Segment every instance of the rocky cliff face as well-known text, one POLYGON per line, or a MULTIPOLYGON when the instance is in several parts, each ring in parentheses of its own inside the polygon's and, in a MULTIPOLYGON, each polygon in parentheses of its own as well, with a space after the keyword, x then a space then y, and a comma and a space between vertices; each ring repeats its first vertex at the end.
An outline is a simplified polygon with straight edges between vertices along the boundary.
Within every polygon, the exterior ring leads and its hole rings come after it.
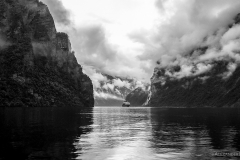
POLYGON ((0 89, 0 106, 51 106, 82 105, 93 106, 94 104, 92 83, 89 77, 83 74, 81 66, 78 64, 75 56, 71 49, 71 44, 67 34, 57 32, 55 26, 54 21, 46 5, 36 0, 0 0, 0 67, 1 65, 0 74, 0 89))
POLYGON ((126 96, 126 101, 130 102, 131 106, 143 106, 147 100, 148 96, 148 91, 143 89, 140 87, 138 88, 137 88, 131 92, 126 96))
POLYGON ((151 80, 151 91, 149 95, 148 104, 150 106, 164 106, 187 107, 203 107, 207 106, 212 107, 221 107, 238 106, 240 101, 240 93, 239 95, 240 88, 240 67, 237 67, 234 73, 227 79, 222 79, 221 76, 223 73, 227 71, 227 67, 232 64, 226 61, 220 61, 216 63, 215 62, 214 67, 211 71, 201 75, 193 77, 187 77, 180 79, 171 79, 171 77, 165 75, 165 70, 157 69, 156 68, 153 76, 151 80))
MULTIPOLYGON (((198 57, 203 57, 206 55, 211 55, 206 51, 212 46, 201 46, 195 49, 190 53, 186 55, 185 59, 190 62, 188 65, 173 65, 165 67, 160 66, 155 68, 154 73, 151 79, 151 90, 148 97, 147 105, 151 106, 166 107, 164 106, 185 107, 236 107, 240 106, 240 70, 239 61, 237 57, 239 56, 239 50, 235 50, 231 51, 229 46, 228 50, 224 52, 219 51, 225 48, 220 46, 219 49, 214 50, 219 53, 214 55, 218 58, 211 57, 199 60, 200 59, 195 58, 197 54, 198 57)), ((238 27, 239 23, 239 15, 237 15, 234 23, 229 25, 229 29, 225 29, 226 31, 231 30, 232 27, 238 27)), ((238 36, 236 39, 232 39, 228 44, 234 43, 239 44, 240 40, 238 36)))

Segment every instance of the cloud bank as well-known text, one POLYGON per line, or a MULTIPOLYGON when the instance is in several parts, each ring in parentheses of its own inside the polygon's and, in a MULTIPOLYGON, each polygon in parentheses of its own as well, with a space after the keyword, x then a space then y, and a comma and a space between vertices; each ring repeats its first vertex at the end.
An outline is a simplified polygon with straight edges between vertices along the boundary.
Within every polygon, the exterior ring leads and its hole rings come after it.
POLYGON ((159 68, 167 68, 166 75, 179 79, 184 77, 195 76, 210 71, 214 65, 213 61, 217 61, 225 59, 234 60, 234 65, 230 61, 228 69, 230 74, 225 74, 225 78, 233 72, 236 65, 239 61, 239 39, 240 35, 239 30, 239 25, 234 23, 234 19, 239 12, 240 14, 239 6, 240 8, 240 1, 234 0, 210 0, 212 1, 204 0, 199 1, 195 0, 182 0, 178 1, 170 0, 159 0, 155 2, 163 19, 163 21, 157 26, 157 30, 153 33, 150 33, 150 38, 146 38, 146 36, 138 32, 130 34, 130 38, 143 44, 144 44, 144 52, 139 57, 139 59, 144 60, 149 59, 152 63, 157 62, 159 68), (172 66, 180 66, 179 71, 175 72, 172 72, 172 66))
POLYGON ((145 90, 149 89, 149 84, 147 83, 145 83, 136 79, 126 79, 118 77, 108 76, 110 75, 104 75, 92 67, 93 68, 87 67, 89 68, 85 67, 83 71, 89 74, 92 80, 94 88, 94 93, 95 99, 111 99, 120 100, 120 101, 124 100, 128 93, 129 93, 136 88, 140 87, 144 89, 145 90))
MULTIPOLYGON (((109 1, 104 0, 100 2, 95 0, 81 2, 76 0, 42 0, 49 5, 49 7, 59 28, 69 34, 70 38, 78 60, 83 66, 86 72, 93 80, 96 87, 101 85, 100 80, 107 80, 102 76, 98 74, 99 72, 115 76, 134 78, 149 82, 151 76, 155 67, 164 68, 175 66, 180 66, 179 72, 173 73, 170 69, 165 73, 172 77, 181 78, 188 76, 195 76, 211 70, 214 66, 212 62, 223 59, 234 59, 233 63, 229 63, 229 73, 234 71, 233 67, 238 64, 240 58, 238 52, 240 50, 239 46, 240 28, 238 24, 234 24, 234 18, 240 11, 240 1, 238 0, 173 0, 151 0, 147 2, 140 0, 137 2, 133 0, 123 1, 120 2, 115 0, 109 1), (124 15, 120 9, 125 9, 124 15), (230 24, 234 26, 229 29, 230 24), (98 7, 94 7, 96 3, 98 7), (94 68, 94 71, 89 68, 94 68)), ((114 85, 126 86, 129 84, 115 80, 114 85)), ((109 83, 105 87, 111 89, 113 84, 109 83)), ((225 74, 225 77, 232 74, 225 74)))
POLYGON ((148 44, 143 41, 145 35, 138 33, 132 34, 131 37, 132 37, 145 45, 145 52, 139 57, 142 59, 149 59, 153 60, 157 58, 162 61, 162 65, 166 65, 175 58, 178 58, 187 55, 194 48, 199 47, 203 45, 209 45, 215 41, 208 39, 210 41, 204 41, 204 39, 209 38, 217 38, 216 36, 212 37, 211 36, 221 29, 225 31, 229 24, 233 22, 233 19, 236 14, 240 12, 239 8, 240 4, 240 1, 236 0, 219 0, 210 0, 212 1, 204 0, 199 1, 195 0, 182 0, 178 1, 170 0, 158 0, 157 6, 161 4, 159 8, 162 12, 162 18, 164 19, 158 27, 156 33, 153 34, 148 44))

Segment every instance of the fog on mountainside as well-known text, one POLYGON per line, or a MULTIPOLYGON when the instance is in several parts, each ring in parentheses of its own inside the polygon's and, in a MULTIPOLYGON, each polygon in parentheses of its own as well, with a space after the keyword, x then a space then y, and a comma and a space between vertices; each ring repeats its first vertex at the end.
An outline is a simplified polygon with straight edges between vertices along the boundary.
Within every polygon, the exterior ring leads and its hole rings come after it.
MULTIPOLYGON (((144 28, 134 30, 127 34, 127 39, 133 43, 128 45, 129 51, 137 50, 130 48, 137 44, 142 47, 137 48, 138 55, 133 57, 130 53, 128 57, 121 51, 121 44, 114 46, 110 41, 109 37, 111 35, 108 29, 109 25, 114 22, 100 20, 95 17, 98 23, 79 26, 74 26, 72 19, 71 11, 67 9, 60 2, 50 2, 42 0, 47 3, 57 23, 57 26, 69 32, 70 37, 73 41, 73 45, 76 50, 76 57, 83 62, 84 71, 90 76, 93 81, 95 90, 95 97, 102 97, 102 99, 113 99, 121 101, 126 97, 126 93, 134 90, 135 88, 124 86, 127 92, 119 90, 112 82, 98 73, 119 77, 127 77, 135 79, 139 81, 149 81, 151 75, 151 91, 148 97, 149 105, 153 103, 157 105, 154 101, 162 101, 161 97, 166 94, 176 96, 183 95, 182 102, 187 95, 182 93, 181 89, 191 88, 202 94, 215 97, 220 97, 219 92, 229 92, 229 87, 238 83, 233 80, 229 80, 237 70, 239 62, 239 43, 238 38, 240 34, 237 15, 239 12, 240 2, 237 0, 210 0, 193 1, 187 0, 180 1, 166 0, 156 0, 154 5, 158 12, 158 17, 152 25, 152 29, 148 30, 144 28), (223 90, 214 92, 208 95, 204 89, 200 90, 193 89, 193 84, 203 88, 209 85, 207 82, 214 79, 218 79, 217 85, 225 86, 223 90), (173 90, 165 93, 165 91, 172 88, 173 90), (69 23, 71 23, 71 27, 66 27, 69 23), (90 65, 94 69, 88 69, 90 65), (58 16, 62 14, 62 18, 58 16), (176 91, 174 87, 178 88, 176 91), (201 84, 207 84, 206 86, 201 84)), ((135 22, 133 18, 132 22, 135 22)))

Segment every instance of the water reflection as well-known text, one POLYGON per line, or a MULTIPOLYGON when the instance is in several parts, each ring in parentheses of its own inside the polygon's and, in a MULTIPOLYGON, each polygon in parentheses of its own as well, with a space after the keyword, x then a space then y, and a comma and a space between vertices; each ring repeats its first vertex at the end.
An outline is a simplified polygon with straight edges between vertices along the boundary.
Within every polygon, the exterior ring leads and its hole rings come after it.
MULTIPOLYGON (((128 108, 116 107, 97 107, 92 110, 83 110, 79 111, 60 108, 12 108, 0 109, 0 160, 10 160, 14 159, 23 160, 32 160, 36 159, 45 160, 66 160, 70 159, 77 160, 163 160, 167 159, 172 160, 178 159, 187 160, 217 159, 221 158, 211 155, 215 152, 235 152, 240 151, 240 109, 209 109, 211 108, 194 109, 172 108, 168 109, 132 107, 128 108)), ((221 159, 236 159, 240 157, 224 157, 221 159)))
POLYGON ((78 126, 86 126, 92 124, 92 120, 91 115, 83 115, 75 114, 81 112, 75 109, 57 108, 6 108, 0 110, 0 124, 1 128, 0 133, 0 159, 3 160, 27 160, 25 159, 31 160, 35 159, 46 160, 50 160, 61 159, 65 160, 70 159, 76 159, 76 154, 73 153, 77 151, 73 144, 78 136, 89 132, 92 130, 90 128, 83 130, 78 126))
POLYGON ((98 107, 94 109, 94 114, 93 116, 94 122, 92 126, 91 124, 92 132, 80 136, 78 142, 75 142, 76 148, 83 148, 85 149, 78 152, 79 156, 77 159, 101 160, 112 159, 137 159, 142 158, 149 159, 152 153, 144 153, 152 150, 144 149, 150 147, 149 138, 153 136, 151 136, 151 131, 150 108, 115 108, 107 107, 102 108, 98 107))
MULTIPOLYGON (((86 134, 82 134, 74 144, 78 155, 77 159, 102 160, 136 160, 182 159, 219 159, 219 157, 214 157, 212 154, 217 151, 223 151, 234 152, 239 151, 239 121, 239 109, 176 109, 140 108, 119 108, 103 107, 105 108, 95 107, 93 113, 93 125, 87 126, 93 130, 86 134)), ((233 159, 238 157, 232 157, 233 159)))
POLYGON ((152 111, 152 120, 153 136, 154 144, 153 148, 160 152, 165 148, 168 152, 163 152, 164 156, 178 154, 174 157, 177 159, 219 159, 219 157, 213 157, 212 154, 216 152, 234 152, 239 151, 239 141, 234 140, 240 135, 236 135, 239 133, 239 109, 213 109, 209 108, 193 109, 164 109, 160 110, 154 109, 152 111))

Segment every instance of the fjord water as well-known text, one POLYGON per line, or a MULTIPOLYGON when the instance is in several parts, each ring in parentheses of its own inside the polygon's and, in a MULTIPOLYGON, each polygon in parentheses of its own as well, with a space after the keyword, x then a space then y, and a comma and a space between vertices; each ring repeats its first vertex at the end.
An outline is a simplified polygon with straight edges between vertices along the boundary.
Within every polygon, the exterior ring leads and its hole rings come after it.
MULTIPOLYGON (((235 152, 240 151, 240 109, 215 108, 194 108, 190 109, 182 108, 156 108, 134 107, 127 108, 119 107, 96 107, 92 109, 74 110, 63 108, 5 108, 0 110, 0 160, 24 159, 31 160, 35 159, 48 160, 66 160, 70 159, 83 160, 156 160, 167 159, 171 160, 180 159, 217 159, 222 158, 212 155, 216 152, 235 152)), ((238 157, 227 157, 234 159, 240 158, 238 157)))

